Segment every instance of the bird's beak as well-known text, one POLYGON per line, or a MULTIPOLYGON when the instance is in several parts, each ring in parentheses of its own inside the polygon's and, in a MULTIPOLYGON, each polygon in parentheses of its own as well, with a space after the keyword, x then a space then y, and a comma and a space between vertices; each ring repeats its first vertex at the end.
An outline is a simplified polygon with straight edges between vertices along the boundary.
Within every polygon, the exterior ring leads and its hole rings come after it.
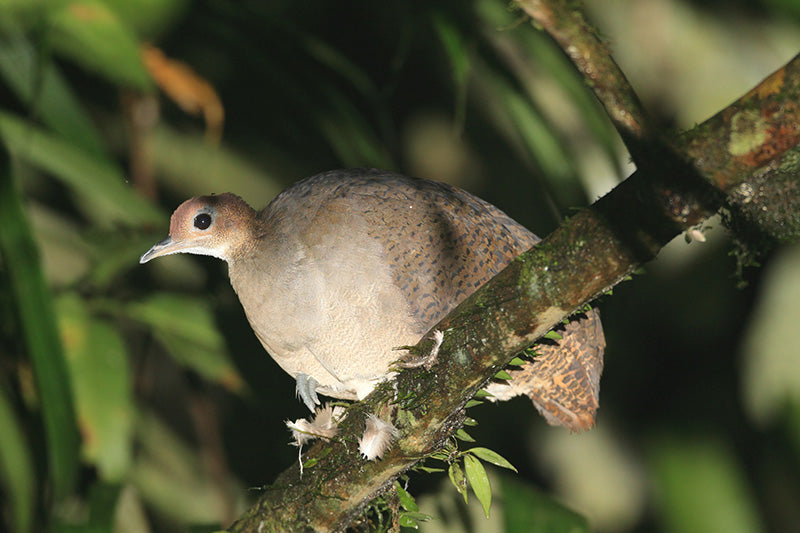
POLYGON ((144 264, 152 259, 165 255, 179 253, 182 249, 186 247, 184 242, 178 241, 174 241, 171 237, 167 237, 166 239, 154 245, 145 253, 140 258, 140 264, 144 264))

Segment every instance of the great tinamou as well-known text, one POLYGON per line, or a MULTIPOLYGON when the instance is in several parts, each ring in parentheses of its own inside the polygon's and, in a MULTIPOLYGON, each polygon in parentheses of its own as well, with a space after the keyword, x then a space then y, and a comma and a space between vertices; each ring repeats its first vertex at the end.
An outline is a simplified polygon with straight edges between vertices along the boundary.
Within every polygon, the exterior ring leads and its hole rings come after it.
MULTIPOLYGON (((388 172, 358 169, 323 173, 300 181, 280 194, 264 210, 256 211, 239 197, 229 193, 189 199, 172 214, 169 237, 146 252, 139 262, 174 253, 209 255, 228 261, 230 281, 260 342, 277 363, 297 381, 297 393, 311 410, 319 401, 316 393, 342 399, 362 399, 379 381, 391 376, 390 366, 402 355, 395 348, 414 344, 448 312, 539 239, 494 206, 456 187, 388 172)), ((526 393, 549 422, 578 430, 592 426, 596 410, 604 344, 599 318, 593 310, 575 318, 563 331, 561 341, 538 344, 536 359, 510 372, 513 379, 509 384, 493 383, 488 389, 496 398, 504 399, 526 393)))

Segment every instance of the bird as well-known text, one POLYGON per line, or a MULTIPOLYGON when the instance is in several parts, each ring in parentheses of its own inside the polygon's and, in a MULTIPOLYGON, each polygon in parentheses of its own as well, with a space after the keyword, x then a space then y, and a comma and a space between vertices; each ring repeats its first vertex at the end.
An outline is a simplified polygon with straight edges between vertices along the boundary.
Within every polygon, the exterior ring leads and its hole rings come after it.
MULTIPOLYGON (((280 367, 295 379, 297 395, 312 412, 320 402, 318 394, 345 400, 362 400, 379 382, 392 377, 399 347, 413 345, 452 309, 517 257, 541 240, 495 206, 455 186, 377 169, 331 170, 299 181, 276 196, 264 209, 255 210, 236 194, 226 193, 190 198, 173 211, 168 238, 154 245, 140 257, 140 264, 176 252, 212 256, 227 262, 230 282, 260 343, 280 367)), ((526 393, 550 424, 561 424, 575 431, 592 427, 597 409, 604 340, 598 314, 593 308, 570 322, 561 341, 540 346, 539 356, 511 372, 513 385, 496 384, 492 393, 500 399, 526 393)))

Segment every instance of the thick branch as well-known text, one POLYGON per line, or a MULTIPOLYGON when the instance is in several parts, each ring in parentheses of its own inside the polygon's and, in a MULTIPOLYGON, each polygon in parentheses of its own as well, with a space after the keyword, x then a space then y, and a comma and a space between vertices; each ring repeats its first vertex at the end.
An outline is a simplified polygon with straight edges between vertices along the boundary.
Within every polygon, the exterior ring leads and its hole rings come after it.
MULTIPOLYGON (((794 225, 792 235, 799 235, 797 174, 800 163, 796 129, 800 70, 797 58, 729 108, 675 140, 676 151, 665 150, 652 154, 658 157, 589 208, 572 217, 536 247, 520 257, 457 308, 435 328, 446 332, 436 365, 429 371, 414 368, 398 375, 396 392, 389 387, 381 388, 364 401, 352 406, 335 442, 318 444, 306 453, 303 460, 315 462, 301 478, 297 464, 284 472, 259 500, 230 530, 237 532, 298 531, 342 531, 361 513, 370 499, 391 487, 392 480, 432 451, 439 449, 460 425, 464 416, 463 405, 509 360, 578 307, 617 284, 682 230, 701 221, 727 201, 741 203, 742 188, 759 186, 765 208, 782 202, 794 209, 790 216, 779 222, 794 225), (402 435, 383 460, 368 463, 357 454, 355 441, 362 432, 367 411, 393 418, 402 435), (782 177, 780 187, 773 187, 775 176, 782 177)), ((421 341, 422 350, 431 346, 428 339, 421 341)))
POLYGON ((733 230, 750 243, 766 237, 781 242, 792 242, 800 239, 800 194, 797 177, 799 167, 797 146, 800 139, 800 54, 734 103, 699 126, 685 133, 676 140, 675 146, 698 172, 717 187, 728 194, 726 206, 733 217, 733 230))

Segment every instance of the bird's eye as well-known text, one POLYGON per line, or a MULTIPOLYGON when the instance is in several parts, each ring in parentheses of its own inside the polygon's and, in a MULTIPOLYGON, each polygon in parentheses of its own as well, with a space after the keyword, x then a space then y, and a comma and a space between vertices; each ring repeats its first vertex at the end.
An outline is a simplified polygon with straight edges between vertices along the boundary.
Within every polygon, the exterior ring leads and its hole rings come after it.
POLYGON ((201 230, 204 230, 209 228, 212 222, 212 218, 208 213, 203 213, 196 216, 193 223, 195 227, 201 230))

